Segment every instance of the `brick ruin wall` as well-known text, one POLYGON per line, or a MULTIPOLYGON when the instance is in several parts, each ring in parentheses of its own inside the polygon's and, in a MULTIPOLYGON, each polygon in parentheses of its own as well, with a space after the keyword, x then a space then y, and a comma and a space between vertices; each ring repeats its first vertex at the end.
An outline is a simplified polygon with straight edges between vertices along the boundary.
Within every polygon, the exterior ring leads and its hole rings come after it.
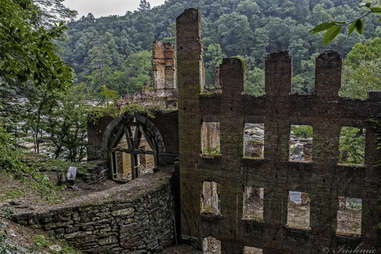
POLYGON ((175 50, 174 46, 169 43, 164 43, 160 41, 154 41, 153 45, 152 54, 152 59, 153 81, 153 87, 160 93, 165 93, 172 90, 176 89, 176 83, 175 60, 175 50))
POLYGON ((374 165, 381 156, 380 151, 376 149, 376 135, 369 122, 371 117, 381 112, 381 96, 379 92, 370 92, 368 100, 357 100, 341 98, 337 95, 341 85, 342 58, 337 52, 329 51, 321 54, 316 60, 315 93, 311 95, 291 95, 292 61, 287 52, 273 53, 266 58, 265 96, 255 97, 244 94, 244 64, 241 60, 233 58, 224 59, 220 69, 219 81, 222 87, 222 94, 200 94, 200 88, 203 84, 203 69, 200 15, 196 9, 188 9, 177 18, 177 62, 179 125, 180 186, 181 192, 181 230, 182 238, 199 244, 204 237, 212 236, 221 241, 222 254, 242 254, 245 245, 262 249, 264 254, 281 253, 327 253, 343 246, 355 246, 362 244, 363 249, 378 250, 372 253, 381 253, 381 243, 376 225, 381 222, 380 210, 381 190, 381 170, 374 165), (344 126, 352 126, 366 129, 365 163, 361 166, 338 165, 340 128, 344 126), (362 198, 361 236, 336 235, 339 196, 362 198), (307 124, 313 126, 312 162, 289 162, 290 124, 307 124), (310 194, 310 229, 291 228, 287 226, 288 191, 298 191, 310 194), (243 129, 245 123, 264 123, 264 159, 243 159, 243 129), (264 187, 264 218, 262 222, 242 219, 244 186, 264 187), (220 214, 206 217, 200 214, 200 198, 203 181, 214 181, 220 185, 220 214), (201 127, 203 122, 220 122, 220 143, 221 155, 205 157, 201 156, 201 127))
POLYGON ((171 173, 160 172, 155 174, 136 179, 131 183, 98 193, 94 193, 85 198, 80 198, 62 206, 45 207, 35 211, 26 213, 18 212, 13 218, 14 222, 31 227, 44 230, 53 235, 63 239, 73 246, 85 253, 156 253, 175 243, 174 204, 171 186, 171 173))

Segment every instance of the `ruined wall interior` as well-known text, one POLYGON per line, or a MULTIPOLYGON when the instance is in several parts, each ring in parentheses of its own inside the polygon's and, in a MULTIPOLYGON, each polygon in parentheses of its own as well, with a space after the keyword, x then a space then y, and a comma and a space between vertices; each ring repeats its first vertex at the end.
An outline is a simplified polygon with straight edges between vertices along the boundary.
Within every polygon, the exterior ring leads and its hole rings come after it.
POLYGON ((311 95, 291 95, 292 61, 287 51, 269 55, 266 60, 265 96, 255 97, 244 94, 244 64, 241 60, 233 58, 224 59, 219 71, 222 94, 200 94, 200 88, 203 84, 202 69, 202 49, 200 15, 197 9, 188 9, 176 19, 178 84, 180 180, 181 196, 181 233, 183 239, 201 245, 201 240, 210 236, 220 241, 222 254, 240 254, 249 249, 261 250, 264 254, 277 253, 327 253, 343 246, 356 246, 361 243, 363 249, 375 250, 381 254, 381 243, 378 239, 376 226, 381 220, 379 213, 381 172, 374 164, 381 156, 380 151, 376 149, 376 135, 369 122, 371 117, 381 112, 381 93, 371 92, 368 100, 345 99, 338 96, 341 83, 342 57, 332 50, 321 54, 316 60, 315 93, 311 95), (365 160, 363 165, 344 165, 339 163, 339 142, 340 130, 344 125, 366 129, 365 160), (304 161, 290 161, 290 125, 311 125, 313 130, 312 154, 304 161), (361 226, 359 232, 352 234, 337 232, 341 197, 347 197, 361 199, 361 226), (244 123, 264 123, 264 158, 243 158, 244 123), (202 156, 201 132, 203 122, 220 122, 220 153, 213 156, 202 156), (219 213, 213 215, 201 213, 203 182, 214 182, 219 185, 218 202, 219 213), (252 188, 247 195, 247 187, 257 188, 257 193, 263 192, 263 221, 255 217, 243 218, 245 200, 253 193, 252 188), (293 219, 288 217, 289 210, 295 208, 288 203, 295 191, 300 193, 300 202, 309 219, 302 228, 293 226, 293 219))

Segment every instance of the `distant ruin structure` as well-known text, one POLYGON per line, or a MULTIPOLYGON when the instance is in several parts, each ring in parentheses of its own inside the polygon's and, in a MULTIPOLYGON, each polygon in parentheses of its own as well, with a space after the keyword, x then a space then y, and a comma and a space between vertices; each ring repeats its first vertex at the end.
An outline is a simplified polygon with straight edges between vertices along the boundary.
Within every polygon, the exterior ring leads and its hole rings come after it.
POLYGON ((175 59, 175 49, 173 45, 169 43, 164 43, 160 41, 154 41, 152 48, 152 61, 153 83, 153 88, 146 84, 139 93, 122 97, 119 101, 119 105, 133 104, 150 105, 158 106, 162 108, 176 108, 177 104, 176 70, 175 59))
POLYGON ((160 41, 154 41, 153 45, 152 54, 152 59, 153 81, 153 86, 157 93, 157 96, 161 97, 166 96, 175 96, 174 92, 176 91, 176 80, 175 57, 175 49, 173 45, 169 43, 164 43, 160 41))

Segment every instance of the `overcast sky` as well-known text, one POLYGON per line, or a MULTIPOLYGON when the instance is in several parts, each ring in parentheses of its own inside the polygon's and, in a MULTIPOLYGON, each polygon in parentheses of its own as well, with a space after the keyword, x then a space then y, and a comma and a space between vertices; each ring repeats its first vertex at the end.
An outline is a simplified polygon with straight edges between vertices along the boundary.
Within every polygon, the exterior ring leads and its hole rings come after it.
MULTIPOLYGON (((70 8, 78 11, 77 19, 91 12, 95 17, 107 16, 112 15, 124 15, 128 11, 133 11, 137 9, 139 5, 140 0, 65 0, 64 5, 70 8)), ((149 0, 151 7, 163 4, 166 0, 149 0)))

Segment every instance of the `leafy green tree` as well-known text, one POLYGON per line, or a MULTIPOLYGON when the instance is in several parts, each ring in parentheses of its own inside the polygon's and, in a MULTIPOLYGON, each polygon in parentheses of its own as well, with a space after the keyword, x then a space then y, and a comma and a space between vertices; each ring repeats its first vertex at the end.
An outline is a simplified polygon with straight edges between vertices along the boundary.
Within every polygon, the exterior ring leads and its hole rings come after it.
POLYGON ((163 37, 163 41, 169 43, 170 43, 175 46, 176 44, 176 24, 175 22, 173 23, 168 27, 166 35, 168 36, 164 38, 163 37))
POLYGON ((341 132, 340 141, 339 152, 340 150, 340 156, 339 160, 341 163, 360 164, 364 164, 365 148, 365 134, 363 129, 354 128, 350 127, 343 127, 341 132))
POLYGON ((322 23, 318 25, 309 32, 314 33, 324 32, 323 45, 326 45, 333 40, 345 29, 346 29, 348 35, 352 35, 351 34, 356 31, 359 35, 364 33, 365 25, 364 18, 370 15, 381 15, 381 6, 379 1, 363 1, 359 4, 360 12, 361 10, 361 15, 353 20, 349 21, 339 20, 335 17, 336 20, 331 21, 322 23))
POLYGON ((46 116, 47 120, 43 130, 47 133, 47 139, 53 151, 55 159, 62 157, 71 161, 80 161, 85 157, 86 153, 87 124, 89 117, 91 107, 88 103, 88 96, 86 92, 84 84, 81 84, 68 91, 60 96, 58 104, 51 108, 51 112, 46 116))
POLYGON ((223 15, 216 21, 218 36, 218 41, 220 41, 221 46, 228 56, 241 55, 245 55, 248 51, 248 45, 246 42, 250 40, 252 32, 247 17, 236 12, 231 13, 233 14, 227 14, 223 15))
POLYGON ((63 91, 58 91, 55 89, 50 89, 45 85, 37 87, 30 87, 24 93, 24 109, 23 113, 24 119, 24 123, 22 127, 26 133, 31 135, 33 139, 34 149, 34 153, 40 153, 40 143, 42 142, 43 134, 43 129, 47 122, 46 116, 51 112, 52 107, 56 106, 58 103, 59 94, 63 91))
POLYGON ((366 99, 369 91, 376 90, 381 90, 381 71, 380 73, 381 65, 381 38, 377 37, 373 39, 363 43, 356 44, 347 56, 344 62, 343 83, 340 93, 341 96, 353 98, 366 99))
POLYGON ((251 95, 260 96, 261 96, 265 94, 265 71, 261 69, 256 67, 252 70, 250 70, 246 73, 245 92, 246 93, 251 95))
POLYGON ((5 171, 9 173, 12 172, 21 172, 25 169, 26 165, 22 161, 22 150, 18 146, 16 140, 13 135, 9 134, 1 123, 2 123, 0 120, 0 172, 5 171))
POLYGON ((212 43, 210 44, 204 48, 203 55, 203 59, 205 62, 205 80, 206 84, 210 87, 215 86, 211 84, 215 81, 214 80, 215 70, 217 66, 219 66, 222 62, 224 55, 220 45, 218 44, 212 43))
POLYGON ((13 175, 23 179, 28 178, 47 187, 51 184, 37 171, 26 166, 23 162, 23 151, 18 144, 19 133, 31 131, 35 141, 35 148, 37 152, 40 138, 43 119, 49 107, 53 105, 52 99, 56 93, 61 93, 70 87, 72 83, 72 69, 58 57, 55 41, 61 39, 65 27, 60 21, 59 11, 67 12, 59 6, 60 1, 0 0, 0 15, 1 19, 0 26, 0 168, 13 175), (50 13, 43 7, 49 7, 57 12, 50 13))
POLYGON ((4 127, 8 130, 19 127, 19 121, 25 121, 30 128, 26 127, 26 130, 31 130, 34 138, 35 150, 39 151, 39 139, 41 135, 41 128, 42 116, 45 109, 49 107, 52 95, 59 91, 63 91, 72 85, 72 71, 70 67, 62 61, 60 57, 56 54, 56 46, 53 40, 60 39, 65 27, 61 24, 59 25, 53 24, 47 28, 43 21, 43 11, 30 0, 1 0, 0 16, 2 17, 2 22, 0 26, 0 94, 1 98, 0 102, 2 111, 0 115, 8 117, 7 123, 14 123, 4 127))
POLYGON ((44 83, 48 83, 48 88, 61 88, 66 87, 71 84, 71 68, 64 63, 56 53, 56 47, 53 41, 60 38, 64 29, 63 25, 46 28, 40 24, 41 17, 41 13, 38 7, 34 5, 32 1, 28 0, 1 0, 0 16, 2 17, 2 22, 0 28, 0 80, 2 87, 16 91, 18 86, 26 81, 32 82, 33 85, 38 86, 44 83))
POLYGON ((149 1, 145 0, 140 0, 139 6, 138 10, 143 12, 145 11, 149 11, 151 8, 149 1))
POLYGON ((39 7, 41 14, 41 23, 47 26, 58 25, 63 21, 66 20, 70 20, 74 18, 78 14, 77 11, 69 9, 63 4, 64 0, 33 0, 34 3, 39 7))
POLYGON ((237 12, 243 15, 244 15, 250 19, 255 19, 256 15, 260 14, 260 8, 256 2, 254 1, 247 0, 243 1, 240 1, 238 5, 237 6, 237 12))
POLYGON ((119 110, 117 107, 117 101, 119 98, 119 93, 115 90, 109 89, 107 86, 103 85, 100 94, 101 98, 100 105, 99 105, 104 111, 106 113, 113 116, 117 116, 119 111, 119 110))
POLYGON ((152 64, 151 60, 152 56, 152 51, 139 51, 141 52, 134 53, 129 56, 122 66, 123 71, 117 72, 113 79, 110 82, 110 88, 117 91, 120 94, 133 94, 137 92, 141 89, 144 84, 152 84, 152 64))

